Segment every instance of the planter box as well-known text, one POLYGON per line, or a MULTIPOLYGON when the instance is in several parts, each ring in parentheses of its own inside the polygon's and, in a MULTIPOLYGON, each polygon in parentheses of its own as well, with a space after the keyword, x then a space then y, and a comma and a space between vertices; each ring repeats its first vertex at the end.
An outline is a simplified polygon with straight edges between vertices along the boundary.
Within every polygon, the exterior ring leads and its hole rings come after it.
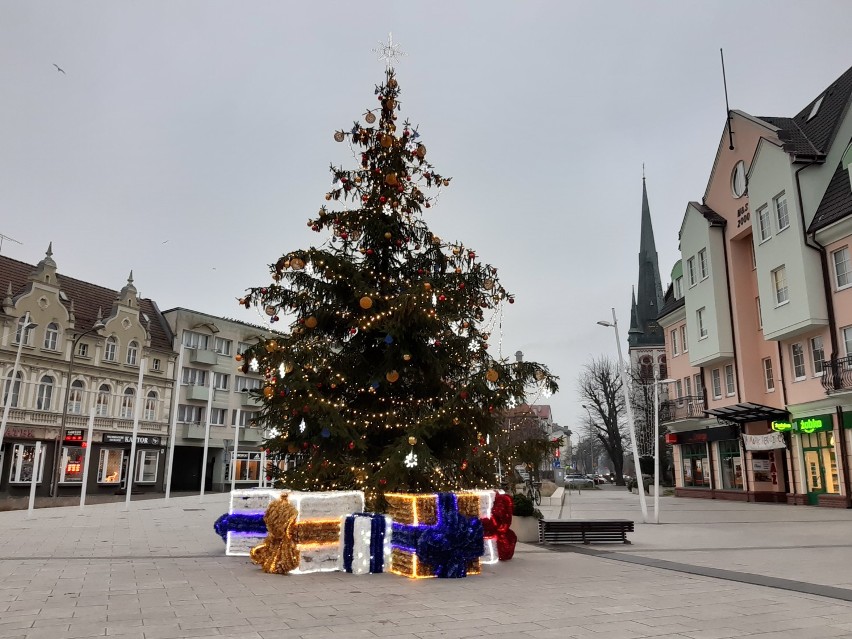
POLYGON ((539 540, 539 529, 538 518, 529 516, 523 517, 513 516, 510 529, 514 531, 517 536, 519 542, 528 543, 537 543, 539 540))

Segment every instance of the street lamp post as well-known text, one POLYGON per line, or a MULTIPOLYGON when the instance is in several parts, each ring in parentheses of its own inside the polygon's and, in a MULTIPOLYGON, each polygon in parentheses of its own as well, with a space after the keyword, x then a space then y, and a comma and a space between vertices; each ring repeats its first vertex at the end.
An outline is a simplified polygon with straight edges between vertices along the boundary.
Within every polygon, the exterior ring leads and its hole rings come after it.
POLYGON ((660 471, 659 440, 660 421, 659 416, 659 385, 666 384, 676 381, 672 379, 659 380, 659 367, 654 367, 654 407, 655 411, 654 428, 654 523, 659 525, 659 491, 660 487, 659 476, 660 471))
POLYGON ((593 433, 593 421, 589 407, 585 404, 581 404, 582 408, 586 409, 589 419, 589 431, 590 463, 591 472, 594 473, 595 465, 593 433))
POLYGON ((644 482, 642 475, 636 437, 634 417, 629 392, 625 365, 623 359, 615 309, 612 308, 613 322, 603 321, 598 321, 597 324, 607 327, 612 327, 614 330, 617 349, 619 370, 625 401, 625 408, 627 416, 628 426, 633 452, 634 463, 636 471, 638 489, 643 522, 647 524, 648 516, 647 504, 645 499, 644 482))
MULTIPOLYGON (((55 447, 51 487, 51 496, 58 497, 59 469, 60 454, 65 435, 68 410, 68 405, 72 380, 73 368, 77 346, 79 342, 83 337, 101 330, 105 328, 105 324, 99 318, 91 328, 76 335, 72 342, 67 374, 67 378, 62 409, 59 438, 55 447)), ((83 486, 84 492, 87 488, 83 486)))
POLYGON ((24 318, 24 322, 21 328, 20 336, 14 365, 9 378, 6 383, 4 405, 2 417, 2 423, 0 423, 0 451, 2 451, 3 442, 7 426, 8 418, 14 386, 17 381, 17 375, 19 367, 23 344, 26 340, 27 332, 38 325, 31 323, 29 311, 26 311, 24 318))

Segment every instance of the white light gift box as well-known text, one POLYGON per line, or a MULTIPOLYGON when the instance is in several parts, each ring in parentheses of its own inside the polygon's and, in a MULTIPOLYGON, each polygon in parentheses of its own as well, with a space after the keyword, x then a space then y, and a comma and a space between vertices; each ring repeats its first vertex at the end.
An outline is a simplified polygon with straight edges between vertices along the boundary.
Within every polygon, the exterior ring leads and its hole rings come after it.
MULTIPOLYGON (((248 489, 238 489, 231 492, 229 514, 252 515, 260 515, 264 514, 269 504, 288 491, 280 489, 271 489, 252 488, 248 489)), ((226 537, 226 556, 248 556, 253 547, 263 542, 266 537, 266 533, 228 531, 226 537)))
POLYGON ((287 497, 298 513, 296 521, 296 546, 300 556, 299 566, 290 574, 299 574, 315 572, 337 571, 341 552, 339 540, 341 523, 348 514, 364 511, 365 501, 363 491, 347 491, 305 492, 293 491, 288 493, 287 497))
POLYGON ((357 575, 382 573, 390 570, 392 555, 391 541, 392 537, 392 517, 371 513, 354 513, 344 517, 341 525, 338 567, 339 570, 357 575))

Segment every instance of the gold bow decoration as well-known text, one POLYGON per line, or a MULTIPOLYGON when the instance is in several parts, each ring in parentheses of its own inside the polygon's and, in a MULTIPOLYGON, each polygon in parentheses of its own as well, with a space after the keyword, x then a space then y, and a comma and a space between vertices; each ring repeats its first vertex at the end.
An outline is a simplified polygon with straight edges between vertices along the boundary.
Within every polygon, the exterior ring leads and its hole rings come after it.
POLYGON ((264 519, 267 527, 267 536, 264 542, 251 549, 250 554, 251 560, 262 567, 263 571, 267 573, 286 574, 298 567, 300 562, 300 554, 297 548, 296 537, 296 522, 298 515, 298 510, 289 502, 286 493, 268 506, 264 519))

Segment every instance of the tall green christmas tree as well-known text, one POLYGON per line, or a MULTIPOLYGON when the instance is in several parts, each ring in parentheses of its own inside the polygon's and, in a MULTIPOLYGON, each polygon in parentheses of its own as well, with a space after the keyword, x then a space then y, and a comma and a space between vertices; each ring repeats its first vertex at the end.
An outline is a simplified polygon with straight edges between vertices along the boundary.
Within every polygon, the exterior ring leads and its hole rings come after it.
POLYGON ((427 152, 418 132, 408 121, 398 126, 400 89, 393 68, 387 67, 383 84, 375 88, 379 107, 367 111, 349 131, 336 131, 333 139, 350 142, 358 165, 350 169, 331 166, 332 184, 324 205, 307 224, 315 231, 332 235, 322 246, 287 252, 271 266, 272 283, 250 289, 240 303, 264 311, 276 329, 280 317, 293 321, 275 337, 243 353, 242 367, 262 372, 266 384, 257 392, 263 403, 257 420, 275 435, 266 444, 271 451, 296 462, 278 475, 285 486, 305 490, 363 489, 374 504, 381 504, 384 492, 421 492, 495 486, 497 479, 495 431, 501 427, 505 409, 523 401, 531 387, 556 392, 556 378, 541 364, 494 359, 488 349, 501 303, 515 299, 498 281, 496 268, 478 261, 475 251, 459 242, 449 243, 430 232, 422 216, 435 202, 433 191, 451 183, 426 160, 427 152))

